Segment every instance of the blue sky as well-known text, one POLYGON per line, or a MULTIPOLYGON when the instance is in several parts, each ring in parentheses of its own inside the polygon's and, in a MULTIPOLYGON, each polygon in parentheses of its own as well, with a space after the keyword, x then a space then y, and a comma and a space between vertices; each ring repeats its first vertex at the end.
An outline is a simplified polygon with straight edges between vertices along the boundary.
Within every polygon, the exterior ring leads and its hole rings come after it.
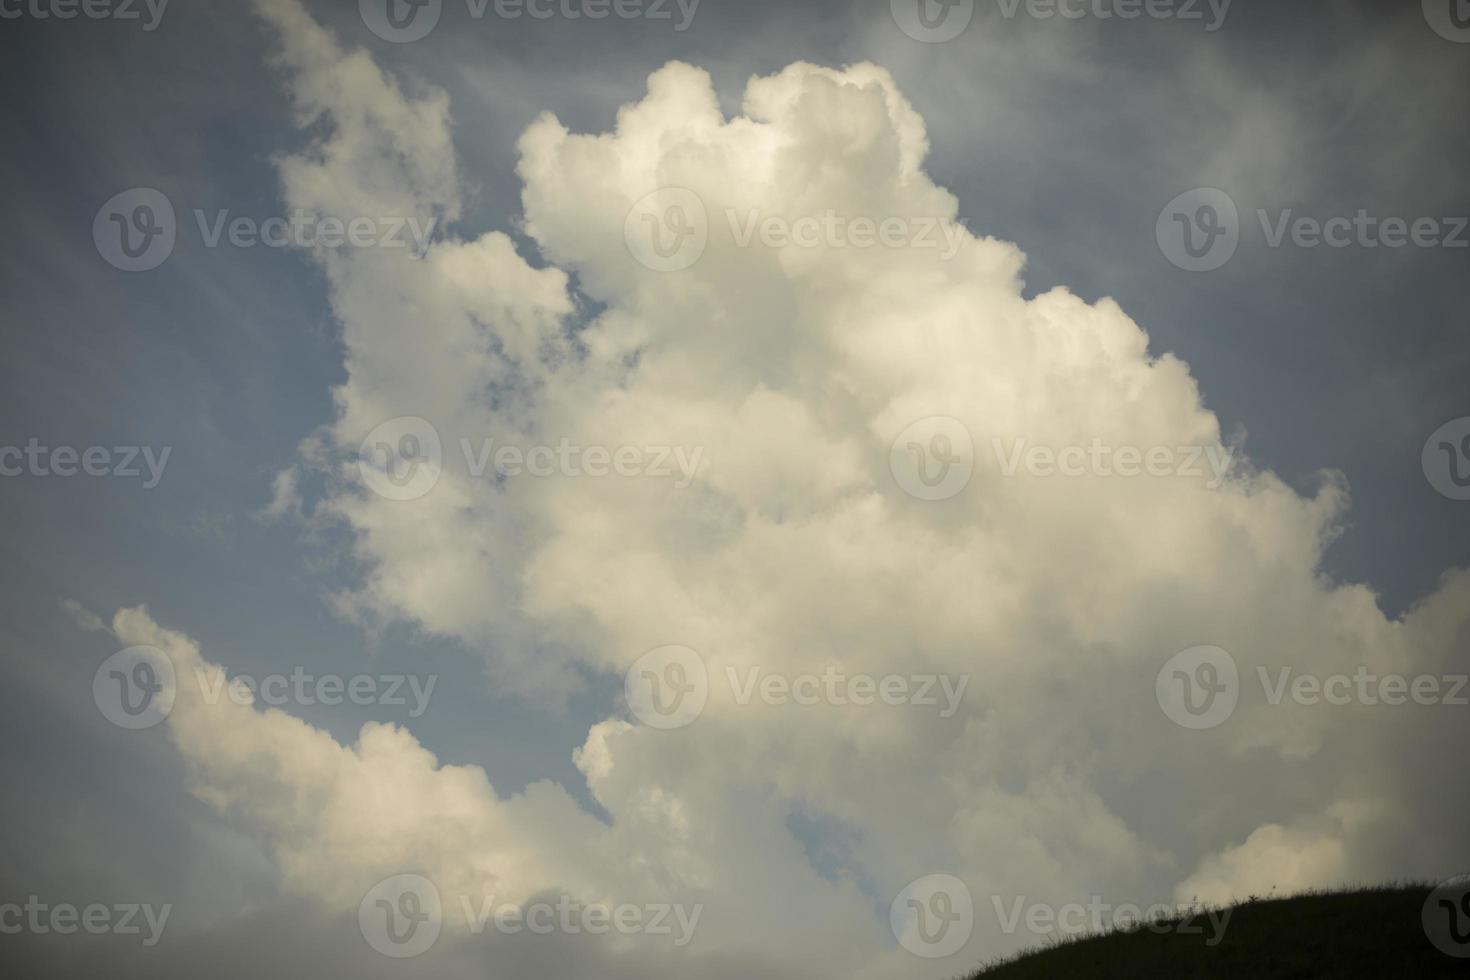
MULTIPOLYGON (((128 22, 22 18, 0 22, 4 189, 11 230, 0 242, 3 444, 173 447, 163 479, 20 477, 0 479, 7 534, 0 592, 6 622, 3 766, 16 791, 6 799, 5 891, 181 902, 182 931, 222 942, 281 885, 280 862, 262 836, 201 801, 187 764, 163 737, 121 737, 93 707, 89 680, 118 638, 80 629, 66 599, 104 619, 136 605, 234 671, 415 672, 439 676, 432 709, 408 726, 445 763, 483 767, 502 798, 544 779, 561 786, 597 821, 613 821, 571 759, 594 725, 620 710, 621 673, 611 662, 572 658, 581 685, 562 700, 526 697, 486 667, 521 635, 435 629, 384 606, 376 623, 344 616, 330 597, 360 587, 374 556, 352 551, 352 522, 263 518, 277 474, 302 460, 301 444, 339 421, 332 390, 350 382, 332 275, 307 249, 205 247, 193 210, 263 219, 290 211, 280 163, 330 136, 332 113, 300 129, 292 115, 292 74, 271 62, 276 39, 248 6, 171 2, 155 31, 128 22), (179 213, 178 245, 160 268, 133 275, 111 267, 93 246, 92 220, 105 200, 135 186, 160 189, 179 213)), ((1469 279, 1464 248, 1268 247, 1256 212, 1446 219, 1470 213, 1462 91, 1470 71, 1470 47, 1438 37, 1415 6, 1234 4, 1217 32, 1183 21, 1009 18, 987 3, 957 40, 925 45, 900 32, 886 3, 734 4, 703 0, 686 31, 665 20, 474 19, 453 2, 428 38, 398 45, 374 36, 353 5, 305 4, 310 16, 416 93, 435 89, 447 95, 463 213, 438 235, 462 242, 503 231, 531 267, 571 272, 574 333, 619 302, 580 283, 601 270, 556 234, 528 230, 518 138, 546 112, 575 134, 612 132, 619 107, 644 98, 650 73, 674 59, 706 69, 726 119, 739 114, 746 81, 801 60, 833 68, 868 60, 882 66, 928 127, 927 178, 956 197, 958 222, 1025 252, 1024 298, 1064 285, 1088 304, 1109 297, 1148 335, 1148 354, 1182 359, 1226 440, 1306 499, 1340 472, 1352 502, 1318 568, 1324 582, 1366 584, 1390 624, 1438 589, 1442 574, 1470 560, 1468 505, 1435 492, 1419 462, 1426 437, 1445 421, 1467 415, 1469 279), (1223 269, 1193 274, 1173 266, 1154 237, 1164 203, 1195 186, 1224 189, 1241 209, 1241 246, 1223 269)), ((795 837, 822 875, 851 847, 841 805, 796 823, 795 837)), ((367 720, 409 724, 403 708, 296 706, 290 712, 347 744, 367 720)), ((1347 865, 1423 876, 1436 862, 1383 838, 1384 859, 1347 865)), ((889 871, 841 858, 868 899, 886 908, 889 871)), ((1328 793, 1237 823, 1287 824, 1333 797, 1328 793)), ((1151 843, 1199 857, 1141 821, 1130 829, 1151 843)), ((334 493, 318 474, 306 473, 306 509, 334 493)), ((779 968, 805 976, 799 956, 779 968)))

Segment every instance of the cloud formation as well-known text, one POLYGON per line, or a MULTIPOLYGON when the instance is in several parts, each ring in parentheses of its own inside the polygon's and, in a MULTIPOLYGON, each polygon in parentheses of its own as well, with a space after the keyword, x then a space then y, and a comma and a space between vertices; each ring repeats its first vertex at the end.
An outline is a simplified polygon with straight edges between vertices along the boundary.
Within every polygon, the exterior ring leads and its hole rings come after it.
MULTIPOLYGON (((421 257, 385 249, 321 251, 349 376, 334 392, 336 414, 302 462, 327 480, 310 519, 348 527, 363 579, 337 606, 367 621, 405 619, 483 655, 489 672, 527 698, 552 700, 623 673, 649 651, 672 643, 694 650, 711 679, 703 714, 686 728, 661 732, 619 705, 590 730, 575 759, 606 821, 548 782, 502 798, 479 769, 441 764, 403 728, 369 725, 350 747, 280 711, 180 698, 168 723, 200 796, 267 843, 288 889, 334 912, 350 911, 380 877, 419 872, 447 895, 495 894, 515 903, 552 891, 608 904, 666 902, 706 908, 691 953, 710 976, 730 962, 798 976, 952 975, 979 959, 1040 941, 1002 931, 991 900, 1153 902, 1407 874, 1439 877, 1470 860, 1459 820, 1467 795, 1448 751, 1465 726, 1447 705, 1273 705, 1256 678, 1288 665, 1299 674, 1448 674, 1465 644, 1470 577, 1458 572, 1402 620, 1386 620, 1368 589, 1325 581, 1318 568, 1348 506, 1347 487, 1330 473, 1305 497, 1228 445, 1184 362, 1150 352, 1147 335, 1111 300, 1087 303, 1061 288, 1026 299, 1021 250, 956 224, 957 200, 925 175, 926 125, 881 67, 795 65, 749 82, 739 116, 725 118, 706 72, 671 62, 606 133, 574 134, 550 115, 535 121, 518 144, 529 258, 504 234, 438 237, 421 257), (654 475, 494 477, 460 451, 488 439, 496 445, 699 448, 703 461, 689 487, 654 475), (951 718, 914 704, 768 703, 723 680, 755 669, 784 675, 969 677, 964 701, 951 718), (1234 451, 1237 465, 1217 488, 1181 474, 1004 472, 998 448, 1030 446, 1234 451), (1155 704, 1155 673, 1172 654, 1204 643, 1230 651, 1242 677, 1239 707, 1225 724, 1201 732, 1176 727, 1155 704), (975 900, 974 936, 952 959, 916 960, 893 937, 888 904, 913 880, 938 871, 960 877, 975 900), (358 449, 390 420, 425 419, 443 444, 442 473, 422 496, 394 500, 372 491, 358 449), (973 445, 969 483, 945 500, 920 500, 895 473, 894 441, 934 416, 954 420, 973 445), (646 267, 629 246, 629 218, 650 193, 679 187, 703 212, 704 251, 677 272, 646 267), (820 239, 811 245, 741 242, 744 222, 828 215, 940 227, 953 250, 820 239)), ((286 204, 324 215, 456 220, 465 195, 445 93, 407 88, 312 21, 294 0, 260 0, 308 145, 277 160, 286 204)), ((211 668, 190 641, 130 609, 113 622, 120 639, 164 648, 181 671, 211 668)))

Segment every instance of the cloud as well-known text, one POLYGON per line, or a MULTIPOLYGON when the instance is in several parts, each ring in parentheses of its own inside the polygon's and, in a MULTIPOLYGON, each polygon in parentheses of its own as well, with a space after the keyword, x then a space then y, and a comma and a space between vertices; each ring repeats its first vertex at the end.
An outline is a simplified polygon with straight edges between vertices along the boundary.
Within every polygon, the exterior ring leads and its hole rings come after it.
POLYGON ((299 484, 300 475, 296 468, 289 467, 278 472, 272 482, 271 500, 259 512, 257 516, 262 520, 269 522, 278 521, 290 515, 297 515, 301 514, 302 500, 299 484))
MULTIPOLYGON (((784 861, 741 876, 753 885, 796 859, 792 841, 776 848, 737 827, 699 827, 679 797, 620 771, 648 755, 652 746, 615 748, 636 735, 627 723, 607 722, 595 727, 576 759, 594 792, 617 819, 609 827, 581 809, 560 787, 543 781, 511 797, 499 797, 479 767, 443 765, 400 726, 368 723, 349 746, 283 711, 216 694, 229 677, 223 667, 205 660, 191 638, 159 626, 142 607, 118 611, 111 626, 122 644, 161 650, 173 667, 168 733, 187 763, 192 791, 233 826, 263 841, 279 873, 286 900, 329 918, 353 911, 378 881, 403 873, 422 875, 434 884, 443 902, 446 947, 467 942, 510 942, 463 912, 568 897, 584 905, 683 908, 690 925, 690 955, 713 964, 709 976, 756 928, 775 935, 785 915, 775 906, 752 911, 730 909, 714 846, 744 847, 747 862, 784 849, 784 861), (706 921, 704 908, 720 914, 706 921)), ((802 920, 832 931, 846 917, 862 918, 862 903, 849 893, 846 903, 808 870, 785 882, 814 912, 802 920)), ((678 952, 662 934, 613 935, 599 943, 586 933, 558 937, 582 952, 601 949, 607 964, 678 952)), ((787 925, 793 942, 800 931, 787 925)))
MULTIPOLYGON (((517 901, 557 888, 600 901, 704 903, 698 954, 825 976, 951 975, 977 959, 1035 943, 982 916, 958 959, 919 962, 895 944, 887 906, 911 880, 940 870, 963 879, 983 914, 992 900, 1151 902, 1180 890, 1260 889, 1286 849, 1306 851, 1271 881, 1290 888, 1350 877, 1436 873, 1470 858, 1455 820, 1416 820, 1422 809, 1461 813, 1466 791, 1441 746, 1461 722, 1436 709, 1270 704, 1255 679, 1282 664, 1304 674, 1448 672, 1464 639, 1470 578, 1459 572, 1403 620, 1386 620, 1368 589, 1324 581, 1319 564, 1348 507, 1347 488, 1331 473, 1303 496, 1226 444, 1185 363, 1150 353, 1147 334, 1111 299, 1088 304, 1062 288, 1025 299, 1021 250, 956 224, 957 200, 925 175, 926 126, 882 67, 794 65, 748 83, 740 116, 725 118, 704 71, 671 62, 606 133, 576 134, 548 115, 519 141, 525 223, 539 266, 502 234, 439 236, 422 256, 378 248, 319 253, 347 356, 323 452, 302 460, 327 480, 313 519, 342 523, 364 574, 339 607, 363 618, 405 619, 482 654, 492 675, 525 698, 558 700, 595 679, 612 681, 654 647, 692 647, 712 678, 703 715, 678 732, 658 731, 611 705, 575 757, 606 823, 550 782, 502 798, 479 769, 442 764, 403 728, 369 725, 350 747, 282 712, 181 700, 168 724, 202 798, 267 842, 288 888, 343 912, 380 876, 415 870, 455 895, 492 889, 517 901), (950 719, 916 706, 745 702, 725 679, 753 668, 783 675, 970 676, 962 708, 950 719), (477 474, 460 448, 496 445, 701 449, 703 463, 688 488, 662 477, 477 474), (1217 489, 1183 475, 1005 472, 998 447, 1233 450, 1241 462, 1217 489), (1231 651, 1244 681, 1234 717, 1208 732, 1176 728, 1154 703, 1155 672, 1174 653, 1204 643, 1231 651), (373 493, 357 450, 385 421, 425 419, 442 443, 442 473, 416 500, 373 493), (951 419, 975 446, 970 482, 948 500, 919 500, 893 471, 894 441, 933 416, 951 419), (956 251, 821 239, 813 246, 741 243, 742 222, 831 214, 942 229, 956 251), (641 265, 625 234, 641 200, 674 186, 705 214, 703 254, 678 272, 641 265), (799 813, 856 841, 831 863, 812 861, 790 822, 799 813), (1403 752, 1418 752, 1422 780, 1400 773, 1403 752), (1371 813, 1349 831, 1323 815, 1371 813)), ((462 195, 444 93, 404 90, 360 51, 347 51, 288 0, 258 5, 280 36, 279 65, 312 140, 278 162, 288 205, 334 215, 457 216, 462 195)), ((122 638, 167 649, 183 671, 211 670, 191 642, 128 610, 113 625, 122 638)))
POLYGON ((1202 860, 1199 869, 1176 887, 1178 901, 1225 905, 1253 897, 1284 896, 1325 884, 1347 881, 1354 841, 1350 837, 1380 815, 1363 806, 1337 805, 1318 817, 1309 817, 1290 827, 1268 823, 1254 830, 1244 842, 1202 860))
POLYGON ((87 632, 101 632, 107 629, 106 623, 75 599, 65 598, 60 603, 62 608, 80 630, 87 632))
MULTIPOLYGON (((228 679, 223 667, 204 660, 192 639, 157 625, 143 607, 118 612, 112 627, 123 644, 149 646, 163 651, 174 665, 176 694, 168 720, 170 736, 190 764, 196 794, 242 827, 258 833, 268 844, 288 890, 353 908, 376 880, 411 869, 427 871, 448 890, 472 895, 488 889, 510 901, 520 900, 550 883, 528 868, 550 859, 534 842, 541 819, 527 810, 567 808, 571 804, 551 787, 532 788, 525 796, 503 802, 479 769, 442 765, 405 730, 394 725, 366 724, 355 744, 346 747, 286 712, 240 703, 228 696, 212 696, 228 679)), ((578 832, 594 829, 594 822, 583 816, 578 832)))
POLYGON ((1253 896, 1270 896, 1291 894, 1313 885, 1341 880, 1346 864, 1342 841, 1331 836, 1320 836, 1305 832, 1290 832, 1278 825, 1268 824, 1254 831, 1245 843, 1205 862, 1203 867, 1179 886, 1176 893, 1209 904, 1229 904, 1253 896))

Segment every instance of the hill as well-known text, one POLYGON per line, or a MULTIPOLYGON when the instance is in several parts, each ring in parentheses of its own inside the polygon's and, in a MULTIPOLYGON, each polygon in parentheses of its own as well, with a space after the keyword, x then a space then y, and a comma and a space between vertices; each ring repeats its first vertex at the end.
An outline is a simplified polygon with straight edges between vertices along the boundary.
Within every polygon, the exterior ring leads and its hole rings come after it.
POLYGON ((1071 939, 988 966, 973 976, 978 980, 1149 978, 1251 978, 1255 980, 1307 980, 1311 978, 1371 978, 1375 980, 1470 977, 1470 959, 1452 957, 1436 948, 1428 937, 1421 917, 1432 887, 1415 885, 1300 895, 1281 899, 1256 899, 1231 907, 1228 925, 1218 944, 1208 948, 1200 935, 1163 929, 1163 919, 1154 927, 1071 939))

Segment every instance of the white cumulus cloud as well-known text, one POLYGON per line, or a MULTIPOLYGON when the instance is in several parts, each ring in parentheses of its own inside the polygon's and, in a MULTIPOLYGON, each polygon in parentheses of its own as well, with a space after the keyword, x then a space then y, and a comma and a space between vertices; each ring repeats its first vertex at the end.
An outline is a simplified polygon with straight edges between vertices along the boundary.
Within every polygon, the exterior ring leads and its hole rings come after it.
MULTIPOLYGON (((648 650, 675 643, 695 650, 709 672, 709 705, 687 729, 659 732, 612 705, 575 757, 607 824, 550 782, 501 798, 478 769, 442 765, 404 729, 372 725, 349 747, 278 711, 180 704, 169 722, 203 797, 265 838, 292 888, 345 907, 382 874, 421 869, 452 892, 494 887, 516 899, 559 888, 603 900, 705 903, 698 948, 813 975, 954 975, 980 958, 1040 941, 1000 931, 991 900, 1140 902, 1411 873, 1432 876, 1470 857, 1451 804, 1453 708, 1270 704, 1257 671, 1447 673, 1465 639, 1470 579, 1457 572, 1405 619, 1387 620, 1366 588, 1326 581, 1320 562, 1349 502, 1334 475, 1304 496, 1227 445, 1186 364, 1150 350, 1146 333, 1111 299, 1088 303, 1061 288, 1027 299, 1021 250, 956 224, 956 198, 925 175, 926 126, 883 67, 795 65, 749 82, 740 115, 725 117, 703 70, 671 62, 603 133, 575 134, 550 115, 535 121, 518 144, 530 259, 500 232, 469 240, 442 230, 425 254, 367 248, 320 255, 345 346, 347 375, 325 434, 327 490, 314 518, 344 522, 366 573, 340 607, 363 617, 406 619, 485 655, 488 669, 527 698, 560 698, 593 676, 615 678, 648 650), (743 703, 729 677, 761 672, 969 677, 963 702, 950 718, 915 705, 743 703), (700 450, 695 477, 476 475, 460 447, 495 444, 700 450), (1217 488, 1190 476, 1006 473, 1002 458, 1017 445, 1193 448, 1237 461, 1217 488), (888 926, 888 902, 912 880, 937 871, 959 876, 976 899, 975 937, 956 958, 927 963, 899 948, 888 926), (1173 653, 1203 643, 1230 650, 1241 672, 1241 703, 1226 724, 1200 733, 1173 726, 1154 701, 1154 672, 1173 653), (429 421, 443 443, 443 473, 424 496, 395 501, 370 492, 355 462, 359 445, 381 423, 407 415, 429 421), (957 420, 974 444, 974 474, 960 493, 937 502, 911 496, 889 469, 894 438, 932 415, 957 420), (692 193, 704 212, 705 250, 688 268, 661 272, 639 264, 624 237, 630 211, 649 193, 673 186, 692 193), (830 213, 929 228, 956 247, 743 244, 737 229, 752 216, 790 221, 830 213), (789 826, 797 813, 853 843, 819 871, 789 826)), ((282 75, 316 141, 278 162, 287 204, 325 214, 455 219, 462 197, 445 94, 407 89, 310 20, 292 0, 258 4, 280 35, 282 75)), ((118 635, 203 665, 192 645, 133 611, 118 615, 118 635)))

